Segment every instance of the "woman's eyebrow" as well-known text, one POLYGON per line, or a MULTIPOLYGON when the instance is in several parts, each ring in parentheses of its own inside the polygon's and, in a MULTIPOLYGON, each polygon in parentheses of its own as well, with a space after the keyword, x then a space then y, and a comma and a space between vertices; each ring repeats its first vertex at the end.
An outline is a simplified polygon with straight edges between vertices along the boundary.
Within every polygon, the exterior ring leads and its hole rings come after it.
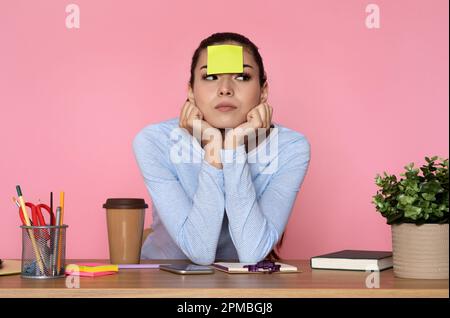
MULTIPOLYGON (((243 67, 248 67, 253 68, 251 65, 245 64, 244 63, 243 67)), ((204 65, 200 67, 200 70, 204 68, 207 68, 207 65, 204 65)))

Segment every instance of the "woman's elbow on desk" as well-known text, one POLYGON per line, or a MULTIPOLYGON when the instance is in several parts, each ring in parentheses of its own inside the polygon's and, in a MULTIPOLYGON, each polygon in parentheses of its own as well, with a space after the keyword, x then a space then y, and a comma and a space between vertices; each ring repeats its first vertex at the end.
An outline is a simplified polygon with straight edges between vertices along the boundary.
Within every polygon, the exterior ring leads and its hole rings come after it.
POLYGON ((257 263, 263 260, 264 260, 265 257, 263 256, 251 255, 247 255, 243 257, 239 257, 239 262, 242 263, 257 263))
POLYGON ((213 264, 215 260, 215 256, 210 256, 204 255, 206 256, 202 256, 190 257, 190 259, 194 264, 201 265, 209 265, 213 264))
POLYGON ((242 246, 239 248, 237 248, 238 258, 239 256, 239 262, 244 263, 256 263, 265 259, 271 252, 275 246, 277 241, 276 237, 272 237, 272 238, 259 243, 257 246, 242 246))
POLYGON ((186 256, 192 263, 200 265, 209 265, 213 263, 214 263, 215 259, 216 250, 211 248, 208 248, 204 246, 197 246, 197 248, 193 249, 194 248, 189 248, 188 249, 186 245, 180 245, 183 251, 186 256))
MULTIPOLYGON (((280 235, 278 231, 273 226, 269 226, 269 228, 263 233, 262 237, 258 240, 248 238, 244 240, 239 241, 235 241, 235 244, 239 260, 239 262, 244 263, 256 263, 265 259, 275 247, 279 239, 280 235)), ((254 235, 250 237, 257 236, 254 235)))
POLYGON ((267 253, 265 252, 263 253, 256 251, 252 253, 250 252, 238 252, 239 262, 244 263, 256 263, 265 259, 265 258, 269 253, 268 251, 267 253))

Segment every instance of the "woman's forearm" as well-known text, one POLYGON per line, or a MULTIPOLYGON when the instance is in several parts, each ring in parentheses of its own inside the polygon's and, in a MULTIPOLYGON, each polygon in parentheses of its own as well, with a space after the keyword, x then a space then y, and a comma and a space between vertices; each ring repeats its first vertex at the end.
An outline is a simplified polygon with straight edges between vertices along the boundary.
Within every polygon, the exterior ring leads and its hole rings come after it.
MULTIPOLYGON (((185 254, 195 263, 204 265, 208 265, 214 262, 216 251, 221 229, 224 212, 224 198, 220 183, 221 183, 219 175, 216 169, 203 164, 202 168, 199 175, 197 190, 192 199, 192 206, 187 206, 187 214, 179 229, 177 229, 177 242, 185 254)), ((185 205, 172 206, 173 209, 184 210, 185 205)))
POLYGON ((211 138, 208 140, 204 142, 204 146, 203 147, 205 151, 205 155, 204 159, 211 165, 218 169, 222 169, 223 168, 220 155, 220 151, 222 148, 222 138, 221 136, 216 134, 211 138))
MULTIPOLYGON (((272 177, 264 192, 258 195, 254 186, 252 173, 248 164, 245 149, 242 145, 235 150, 223 150, 223 156, 229 156, 233 161, 224 161, 223 173, 224 177, 225 208, 229 222, 229 227, 231 236, 241 262, 256 262, 264 258, 272 249, 283 233, 291 212, 295 199, 305 175, 309 161, 309 144, 305 138, 300 138, 291 144, 291 150, 276 154, 276 159, 271 160, 270 166, 276 162, 277 169, 273 165, 272 177)), ((269 172, 268 166, 263 165, 265 174, 269 172)))

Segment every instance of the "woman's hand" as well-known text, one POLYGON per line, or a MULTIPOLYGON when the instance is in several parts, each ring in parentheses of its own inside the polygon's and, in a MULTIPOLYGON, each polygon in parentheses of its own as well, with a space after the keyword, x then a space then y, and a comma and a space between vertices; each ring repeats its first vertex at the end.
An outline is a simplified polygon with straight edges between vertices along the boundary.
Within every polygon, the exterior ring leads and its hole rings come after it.
POLYGON ((224 149, 234 149, 243 144, 246 136, 256 137, 259 129, 269 129, 271 125, 273 109, 268 103, 261 103, 252 109, 247 115, 247 122, 244 123, 230 131, 226 133, 224 144, 224 149))
POLYGON ((195 137, 202 146, 203 147, 207 144, 213 142, 222 145, 222 136, 220 130, 216 128, 211 126, 210 124, 203 120, 203 115, 198 107, 193 103, 187 100, 182 108, 179 123, 179 127, 187 129, 190 134, 195 137), (196 135, 201 134, 198 136, 196 135))
POLYGON ((203 115, 196 105, 187 100, 182 108, 179 122, 179 126, 188 130, 188 131, 201 145, 205 150, 205 160, 210 164, 218 169, 222 169, 222 165, 220 155, 220 151, 223 145, 223 139, 220 130, 212 126, 207 122, 203 120, 203 115))

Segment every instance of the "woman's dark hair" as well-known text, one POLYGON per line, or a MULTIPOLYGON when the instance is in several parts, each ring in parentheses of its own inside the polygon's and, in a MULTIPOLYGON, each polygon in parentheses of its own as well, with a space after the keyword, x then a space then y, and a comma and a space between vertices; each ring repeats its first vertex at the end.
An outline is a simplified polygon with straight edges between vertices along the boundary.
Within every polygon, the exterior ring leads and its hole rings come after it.
POLYGON ((249 50, 253 56, 258 66, 259 70, 259 78, 260 86, 263 86, 267 79, 261 55, 259 54, 258 47, 246 37, 236 33, 226 32, 224 33, 215 33, 203 40, 201 42, 199 46, 195 51, 192 58, 190 73, 190 78, 189 82, 192 88, 194 83, 195 77, 194 75, 198 60, 201 50, 206 49, 208 46, 228 42, 235 42, 241 44, 245 48, 249 50))

